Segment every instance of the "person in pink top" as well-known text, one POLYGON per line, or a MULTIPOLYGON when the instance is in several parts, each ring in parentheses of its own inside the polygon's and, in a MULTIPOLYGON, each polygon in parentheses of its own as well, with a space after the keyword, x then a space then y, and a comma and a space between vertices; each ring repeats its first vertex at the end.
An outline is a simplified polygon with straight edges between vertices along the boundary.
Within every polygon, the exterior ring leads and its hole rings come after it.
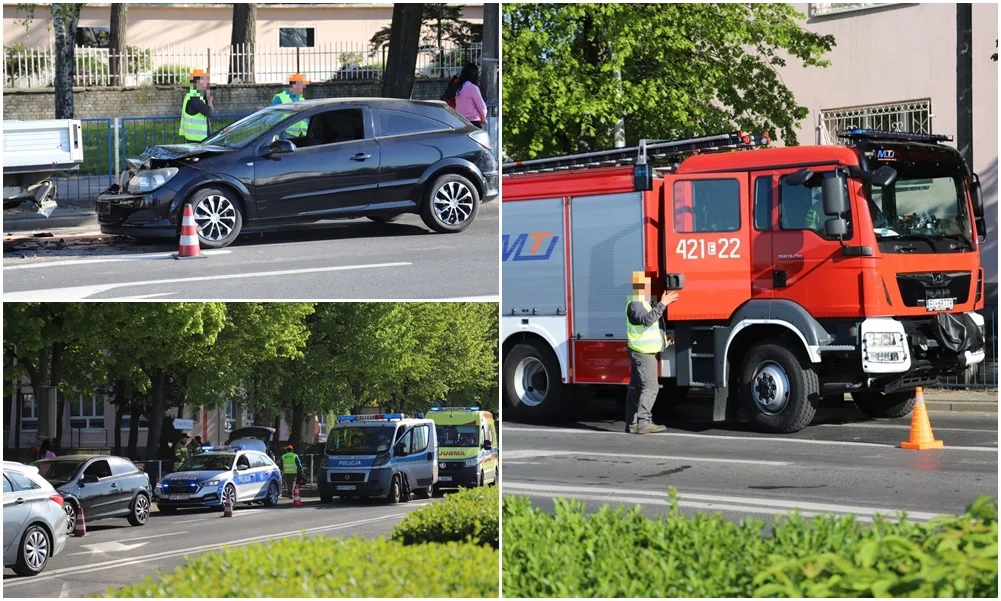
POLYGON ((480 128, 484 126, 487 116, 486 105, 483 99, 478 83, 478 68, 473 63, 468 63, 463 68, 460 74, 458 90, 455 97, 456 111, 473 124, 480 128))

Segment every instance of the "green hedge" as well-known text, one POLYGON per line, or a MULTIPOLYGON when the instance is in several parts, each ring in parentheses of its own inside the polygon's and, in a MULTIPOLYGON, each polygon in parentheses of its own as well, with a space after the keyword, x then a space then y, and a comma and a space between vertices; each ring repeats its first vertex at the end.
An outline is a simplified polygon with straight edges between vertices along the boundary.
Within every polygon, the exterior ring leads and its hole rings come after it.
POLYGON ((674 505, 668 514, 651 520, 639 509, 605 508, 588 515, 582 503, 557 499, 553 515, 533 507, 526 498, 505 499, 504 508, 503 588, 505 597, 854 597, 890 596, 998 598, 998 550, 997 501, 984 497, 968 506, 965 515, 940 517, 927 524, 898 523, 878 518, 871 524, 858 523, 852 516, 822 516, 808 520, 796 515, 774 521, 768 534, 763 521, 750 519, 735 523, 715 514, 686 517, 674 505))
POLYGON ((203 598, 236 597, 244 598, 359 597, 498 597, 498 551, 484 546, 459 543, 430 544, 417 550, 394 541, 351 539, 347 540, 319 537, 287 539, 201 554, 191 559, 173 573, 158 575, 157 581, 148 576, 139 584, 109 591, 105 596, 120 598, 203 598))
POLYGON ((496 487, 481 487, 466 489, 446 496, 442 501, 431 504, 411 512, 398 523, 390 537, 405 544, 413 544, 428 542, 466 541, 498 548, 499 542, 499 495, 496 487))

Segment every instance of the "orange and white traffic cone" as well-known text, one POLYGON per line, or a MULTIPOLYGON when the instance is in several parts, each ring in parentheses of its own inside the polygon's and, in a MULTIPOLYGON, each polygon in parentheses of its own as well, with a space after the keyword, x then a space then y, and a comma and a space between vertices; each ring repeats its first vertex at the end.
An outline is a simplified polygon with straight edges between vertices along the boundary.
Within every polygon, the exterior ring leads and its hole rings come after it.
POLYGON ((196 224, 193 215, 193 210, 191 204, 185 204, 183 212, 178 254, 174 255, 174 259, 180 259, 201 258, 205 256, 200 253, 200 247, 196 224))
POLYGON ((302 505, 299 488, 297 482, 295 482, 293 488, 293 505, 297 506, 302 505))
POLYGON ((233 509, 232 502, 229 496, 225 496, 223 504, 223 517, 233 517, 233 509))
POLYGON ((943 441, 935 439, 931 427, 924 401, 922 388, 918 387, 915 391, 915 404, 912 415, 912 422, 910 430, 910 440, 902 443, 900 448, 912 450, 922 450, 938 448, 942 448, 944 445, 943 441))
POLYGON ((86 535, 85 515, 82 507, 78 505, 75 507, 76 519, 74 530, 74 537, 82 537, 86 535))

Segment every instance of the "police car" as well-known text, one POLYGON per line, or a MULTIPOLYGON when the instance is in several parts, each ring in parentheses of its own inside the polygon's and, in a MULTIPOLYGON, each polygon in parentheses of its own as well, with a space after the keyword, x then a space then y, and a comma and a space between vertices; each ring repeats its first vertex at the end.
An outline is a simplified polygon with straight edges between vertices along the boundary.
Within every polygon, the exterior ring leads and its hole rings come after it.
POLYGON ((277 505, 281 488, 281 472, 277 465, 263 452, 235 447, 216 447, 188 458, 176 471, 166 476, 158 483, 153 492, 154 499, 160 512, 170 513, 181 507, 196 507, 201 506, 222 507, 224 500, 229 497, 231 504, 260 502, 267 506, 277 505))
POLYGON ((338 416, 336 424, 329 433, 321 465, 318 485, 321 501, 330 502, 335 496, 345 498, 368 497, 385 497, 391 504, 402 500, 405 484, 422 498, 429 498, 438 477, 438 445, 434 422, 420 415, 416 418, 406 418, 402 413, 391 414, 338 416))

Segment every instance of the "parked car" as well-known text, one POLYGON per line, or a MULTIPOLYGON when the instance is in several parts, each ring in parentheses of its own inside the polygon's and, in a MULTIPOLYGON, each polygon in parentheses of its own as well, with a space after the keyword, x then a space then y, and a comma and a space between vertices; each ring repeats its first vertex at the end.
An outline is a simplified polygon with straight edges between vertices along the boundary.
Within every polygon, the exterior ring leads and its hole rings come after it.
POLYGON ((62 497, 40 474, 36 467, 8 461, 3 461, 4 504, 3 509, 3 530, 4 566, 13 568, 16 573, 23 576, 36 575, 44 569, 49 559, 62 551, 66 543, 65 516, 62 497))
POLYGON ((64 500, 63 506, 67 520, 66 532, 72 535, 77 521, 76 508, 82 508, 87 522, 108 518, 126 518, 132 526, 143 526, 148 519, 151 507, 151 483, 148 475, 139 469, 128 459, 115 456, 62 456, 36 461, 32 465, 38 468, 39 474, 61 493, 64 500))
POLYGON ((277 465, 264 453, 251 450, 230 450, 218 448, 189 457, 175 472, 163 477, 154 490, 154 499, 160 512, 171 513, 182 507, 222 507, 226 498, 230 498, 231 504, 260 502, 267 506, 277 505, 281 488, 281 473, 277 465))
POLYGON ((249 450, 256 450, 262 452, 267 453, 272 460, 274 459, 274 454, 271 449, 271 444, 276 430, 274 428, 261 426, 249 426, 233 430, 224 444, 228 446, 237 446, 249 450))
POLYGON ((493 199, 498 195, 498 163, 491 152, 489 137, 442 102, 389 99, 325 99, 269 106, 213 134, 202 143, 152 146, 137 160, 131 160, 120 182, 99 196, 96 207, 101 230, 106 234, 177 238, 185 204, 192 206, 201 246, 217 249, 231 244, 242 232, 279 227, 285 228, 326 219, 366 217, 379 223, 392 222, 405 213, 419 213, 429 229, 445 233, 462 231, 474 221, 481 201, 493 199), (305 135, 293 137, 302 122, 305 126, 305 135))

